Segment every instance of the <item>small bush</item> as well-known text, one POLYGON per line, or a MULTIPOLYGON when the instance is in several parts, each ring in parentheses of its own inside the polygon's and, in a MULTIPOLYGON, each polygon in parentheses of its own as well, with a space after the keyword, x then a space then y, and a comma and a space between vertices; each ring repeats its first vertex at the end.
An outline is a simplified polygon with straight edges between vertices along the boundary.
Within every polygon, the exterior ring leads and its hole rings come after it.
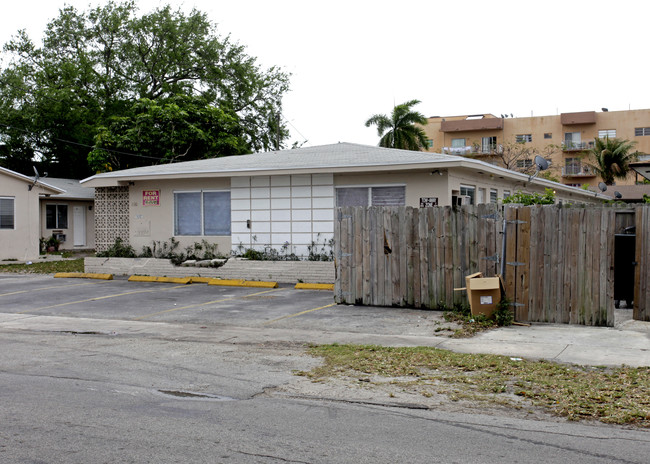
POLYGON ((99 252, 95 255, 101 257, 119 257, 132 258, 136 257, 135 250, 127 243, 123 241, 123 239, 118 237, 115 240, 114 244, 105 251, 103 252, 99 252))

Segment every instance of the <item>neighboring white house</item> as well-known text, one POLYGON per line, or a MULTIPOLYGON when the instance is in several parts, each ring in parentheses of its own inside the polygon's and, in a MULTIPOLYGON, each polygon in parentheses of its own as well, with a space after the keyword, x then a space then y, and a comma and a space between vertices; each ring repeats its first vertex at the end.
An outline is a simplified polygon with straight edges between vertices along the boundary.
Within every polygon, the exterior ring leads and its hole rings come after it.
POLYGON ((36 260, 39 255, 39 240, 40 236, 39 217, 39 196, 61 194, 63 190, 45 183, 41 182, 13 171, 0 167, 0 260, 36 260))
POLYGON ((41 196, 40 231, 41 236, 46 238, 53 235, 61 241, 59 249, 71 250, 76 249, 94 249, 95 244, 94 209, 94 189, 79 185, 79 180, 59 178, 45 178, 47 183, 64 191, 64 194, 41 196))
POLYGON ((558 200, 577 203, 598 203, 610 199, 602 195, 538 178, 531 181, 529 176, 464 157, 384 148, 346 143, 152 166, 98 174, 81 181, 84 186, 95 187, 96 249, 100 251, 113 244, 116 237, 124 238, 137 250, 155 240, 165 241, 174 236, 184 247, 202 239, 218 244, 220 252, 227 253, 240 247, 261 249, 270 247, 304 255, 312 243, 323 244, 333 237, 336 206, 365 205, 402 205, 419 207, 496 202, 517 191, 544 193, 545 188, 555 189, 558 200))

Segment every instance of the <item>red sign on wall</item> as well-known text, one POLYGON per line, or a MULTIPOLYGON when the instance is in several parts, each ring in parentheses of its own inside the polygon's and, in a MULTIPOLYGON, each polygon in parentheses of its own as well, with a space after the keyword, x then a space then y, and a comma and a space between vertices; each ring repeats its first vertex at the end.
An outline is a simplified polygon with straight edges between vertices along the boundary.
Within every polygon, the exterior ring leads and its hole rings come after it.
POLYGON ((143 197, 142 206, 160 206, 160 190, 143 190, 143 197))

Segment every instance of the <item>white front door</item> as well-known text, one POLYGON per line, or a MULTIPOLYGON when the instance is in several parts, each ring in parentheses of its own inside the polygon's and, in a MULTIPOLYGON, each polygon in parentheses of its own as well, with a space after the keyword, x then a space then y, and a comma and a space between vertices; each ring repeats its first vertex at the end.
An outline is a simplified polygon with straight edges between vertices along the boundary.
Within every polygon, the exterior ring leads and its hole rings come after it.
POLYGON ((73 206, 73 230, 74 240, 73 242, 74 246, 86 246, 86 221, 85 206, 73 206))

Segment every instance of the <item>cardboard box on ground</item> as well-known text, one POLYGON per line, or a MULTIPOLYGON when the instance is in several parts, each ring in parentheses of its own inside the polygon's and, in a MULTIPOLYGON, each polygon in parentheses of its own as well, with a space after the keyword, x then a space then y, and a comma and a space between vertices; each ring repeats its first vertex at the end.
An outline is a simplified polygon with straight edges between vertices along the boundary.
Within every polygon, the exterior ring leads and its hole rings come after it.
POLYGON ((466 289, 472 315, 483 315, 488 318, 491 318, 496 310, 502 298, 502 291, 504 287, 503 282, 500 276, 494 277, 483 277, 483 273, 480 272, 466 276, 466 289))

